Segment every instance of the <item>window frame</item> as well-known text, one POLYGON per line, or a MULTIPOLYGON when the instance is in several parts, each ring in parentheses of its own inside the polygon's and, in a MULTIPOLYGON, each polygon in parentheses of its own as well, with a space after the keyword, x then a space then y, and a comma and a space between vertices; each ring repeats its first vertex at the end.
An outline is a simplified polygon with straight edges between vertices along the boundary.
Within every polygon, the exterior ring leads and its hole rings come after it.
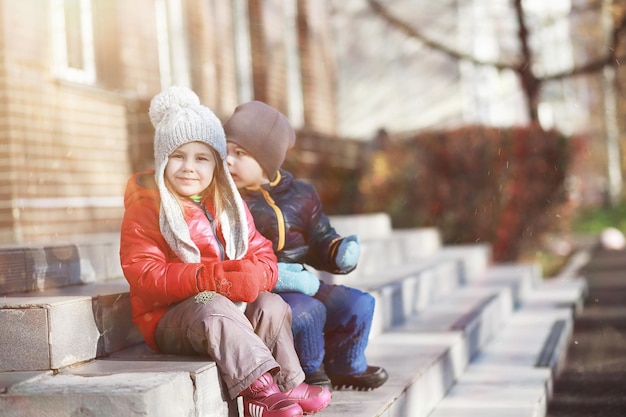
POLYGON ((79 83, 93 85, 96 81, 96 73, 93 16, 92 12, 93 8, 92 0, 75 0, 78 2, 80 17, 80 55, 82 58, 82 67, 78 68, 71 66, 68 57, 68 35, 65 16, 66 5, 66 0, 50 0, 51 12, 51 20, 53 51, 53 70, 55 75, 59 78, 79 83))

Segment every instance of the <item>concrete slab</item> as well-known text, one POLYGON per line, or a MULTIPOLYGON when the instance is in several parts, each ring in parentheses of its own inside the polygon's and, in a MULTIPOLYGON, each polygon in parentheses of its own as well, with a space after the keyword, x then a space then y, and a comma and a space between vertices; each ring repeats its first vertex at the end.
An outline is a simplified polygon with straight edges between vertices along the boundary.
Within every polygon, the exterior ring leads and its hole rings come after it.
POLYGON ((445 403, 439 407, 427 417, 474 417, 478 416, 483 417, 536 417, 545 414, 545 405, 540 404, 536 405, 528 405, 520 406, 516 404, 511 406, 496 404, 498 405, 480 404, 449 404, 445 403))
POLYGON ((50 296, 30 297, 18 297, 6 296, 0 300, 0 327, 6 337, 1 338, 2 349, 0 353, 0 371, 21 371, 55 369, 75 363, 95 358, 99 334, 93 314, 91 297, 75 296, 54 297, 50 296), (69 316, 74 320, 68 320, 69 316))
POLYGON ((452 415, 461 417, 466 416, 486 415, 491 416, 502 415, 507 416, 532 417, 545 415, 545 411, 548 397, 548 385, 552 375, 548 369, 516 367, 512 366, 498 367, 484 367, 472 364, 438 405, 430 417, 440 417, 452 415))
POLYGON ((38 380, 34 383, 25 383, 15 386, 7 393, 0 396, 0 414, 4 417, 28 417, 44 415, 50 417, 85 416, 99 417, 122 416, 151 416, 156 417, 189 416, 195 415, 195 410, 193 382, 187 372, 155 372, 151 373, 125 373, 102 376, 87 376, 64 374, 38 380))
POLYGON ((570 308, 576 317, 583 311, 584 302, 588 292, 588 287, 587 280, 583 277, 567 277, 565 278, 556 278, 546 279, 541 283, 523 299, 522 304, 527 307, 532 308, 550 307, 551 306, 570 308))
POLYGON ((475 243, 477 244, 454 245, 445 245, 434 255, 438 258, 449 258, 458 260, 461 264, 462 272, 461 281, 465 283, 471 282, 484 275, 489 267, 493 265, 491 245, 487 243, 475 243))
POLYGON ((236 414, 237 406, 236 401, 229 400, 226 391, 223 386, 215 363, 208 358, 197 356, 180 356, 160 354, 151 350, 143 344, 133 348, 118 352, 110 357, 96 360, 80 365, 67 368, 61 371, 61 374, 70 374, 88 377, 114 375, 125 373, 144 373, 148 374, 159 373, 169 373, 186 372, 193 383, 193 396, 196 410, 199 416, 207 415, 226 416, 236 414))
POLYGON ((28 383, 40 378, 51 376, 53 375, 53 371, 17 371, 13 372, 0 372, 0 393, 6 392, 14 386, 18 385, 22 383, 28 383))
POLYGON ((436 343, 424 344, 419 337, 413 337, 402 334, 383 334, 369 345, 366 353, 369 363, 385 367, 390 375, 389 381, 378 389, 366 392, 350 391, 334 391, 332 401, 329 407, 322 412, 325 417, 354 416, 358 415, 369 416, 386 416, 390 415, 407 416, 400 411, 408 404, 423 417, 427 416, 427 411, 433 407, 435 403, 441 399, 453 381, 454 373, 451 363, 450 354, 451 350, 447 343, 460 341, 459 337, 450 336, 441 339, 436 343))
POLYGON ((24 294, 10 294, 0 298, 0 329, 6 337, 0 338, 0 371, 20 371, 57 369, 94 358, 141 342, 141 337, 132 323, 128 295, 128 285, 124 280, 60 288, 24 294))
POLYGON ((345 236, 354 234, 358 234, 362 240, 387 238, 392 232, 391 220, 389 215, 385 213, 370 213, 372 214, 346 215, 337 215, 329 216, 330 223, 340 235, 345 236))
POLYGON ((48 333, 40 330, 48 327, 47 311, 42 309, 1 308, 0 313, 0 372, 40 369, 38 370, 50 369, 50 354, 48 333))
POLYGON ((481 355, 488 358, 490 362, 497 361, 499 357, 503 363, 533 367, 545 341, 548 336, 555 321, 564 320, 571 322, 571 313, 566 309, 554 309, 544 308, 539 311, 531 310, 524 310, 514 313, 507 324, 482 351, 481 355))
POLYGON ((441 234, 437 228, 417 228, 413 229, 393 229, 393 235, 401 239, 401 249, 404 253, 402 258, 409 260, 425 258, 435 255, 443 246, 441 234))
POLYGON ((462 374, 474 352, 491 337, 501 324, 499 320, 507 316, 501 311, 512 308, 511 295, 508 287, 497 290, 481 288, 463 288, 453 293, 444 300, 431 306, 427 310, 408 319, 404 324, 393 327, 371 340, 367 350, 368 363, 384 366, 392 376, 385 386, 365 394, 356 392, 333 392, 333 401, 324 414, 330 416, 355 415, 406 417, 426 417, 436 406, 456 380, 462 374), (459 317, 473 310, 478 311, 473 320, 464 321, 458 330, 451 329, 451 324, 457 322, 459 317), (415 322, 420 322, 421 326, 415 326, 415 322))
POLYGON ((24 248, 7 248, 5 249, 0 249, 0 294, 4 294, 17 292, 28 291, 35 289, 35 283, 26 277, 26 257, 24 248))

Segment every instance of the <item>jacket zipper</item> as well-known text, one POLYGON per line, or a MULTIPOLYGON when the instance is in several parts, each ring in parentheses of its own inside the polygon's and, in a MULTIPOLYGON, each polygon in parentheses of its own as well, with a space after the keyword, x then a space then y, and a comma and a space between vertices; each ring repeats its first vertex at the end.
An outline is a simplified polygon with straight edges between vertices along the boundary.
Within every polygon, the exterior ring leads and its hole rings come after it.
POLYGON ((210 223, 213 234, 218 246, 220 254, 220 261, 223 261, 225 258, 225 252, 224 247, 217 234, 213 216, 211 214, 208 210, 203 204, 199 204, 206 216, 210 223))
POLYGON ((278 238, 276 252, 277 252, 283 249, 285 244, 285 223, 283 214, 281 210, 277 205, 270 195, 268 191, 263 188, 259 188, 264 198, 267 203, 274 211, 276 215, 277 220, 278 234, 278 238))

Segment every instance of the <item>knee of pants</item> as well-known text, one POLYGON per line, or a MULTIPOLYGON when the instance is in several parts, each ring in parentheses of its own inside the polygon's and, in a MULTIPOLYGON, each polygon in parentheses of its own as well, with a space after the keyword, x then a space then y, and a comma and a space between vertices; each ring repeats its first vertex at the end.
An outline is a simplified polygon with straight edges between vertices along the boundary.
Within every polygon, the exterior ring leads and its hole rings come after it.
POLYGON ((292 316, 291 308, 281 297, 276 294, 268 292, 261 292, 256 300, 252 303, 248 304, 245 314, 253 324, 258 323, 261 318, 277 323, 286 320, 289 325, 291 324, 292 316))
POLYGON ((292 311, 292 328, 294 335, 305 329, 313 327, 318 329, 320 334, 323 332, 324 325, 326 321, 326 308, 323 303, 316 299, 307 295, 299 293, 282 293, 281 296, 289 305, 292 311))
POLYGON ((374 312, 375 304, 375 299, 372 295, 368 293, 360 292, 351 305, 352 311, 355 315, 366 317, 372 317, 374 312))
POLYGON ((207 350, 208 336, 207 329, 211 328, 213 334, 220 334, 219 324, 215 324, 214 318, 230 317, 231 322, 239 323, 239 327, 252 330, 249 322, 236 305, 222 295, 217 294, 207 303, 197 303, 192 297, 170 307, 159 322, 155 333, 155 337, 160 351, 167 353, 182 354, 191 354, 195 353, 206 354, 207 350))
POLYGON ((375 298, 370 294, 357 289, 343 286, 338 286, 332 290, 326 302, 327 312, 328 316, 327 323, 327 330, 332 330, 336 325, 345 326, 354 319, 358 323, 366 323, 372 321, 375 305, 375 298))
POLYGON ((302 293, 292 292, 286 292, 284 293, 280 293, 280 297, 290 306, 294 317, 302 313, 314 315, 318 316, 326 314, 326 308, 322 302, 312 297, 302 293))

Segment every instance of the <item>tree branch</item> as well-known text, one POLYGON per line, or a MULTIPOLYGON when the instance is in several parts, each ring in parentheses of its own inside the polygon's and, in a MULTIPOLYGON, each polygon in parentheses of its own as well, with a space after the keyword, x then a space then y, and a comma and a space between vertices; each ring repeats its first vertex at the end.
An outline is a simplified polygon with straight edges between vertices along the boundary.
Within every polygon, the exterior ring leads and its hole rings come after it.
MULTIPOLYGON (((501 70, 508 69, 519 73, 521 68, 529 63, 509 63, 480 60, 469 54, 454 49, 442 43, 427 37, 407 23, 393 15, 379 0, 366 0, 368 4, 375 14, 399 32, 403 33, 427 46, 444 54, 451 58, 459 60, 464 60, 478 65, 494 67, 501 70)), ((615 56, 615 52, 619 44, 621 36, 626 29, 626 13, 616 25, 613 31, 613 36, 606 55, 597 59, 576 67, 571 70, 551 74, 544 76, 536 77, 540 81, 552 81, 578 75, 589 74, 602 70, 607 65, 616 65, 621 61, 626 59, 626 55, 615 56)), ((599 2, 595 2, 584 8, 579 8, 575 10, 578 12, 596 10, 600 7, 599 2)))
POLYGON ((397 30, 433 49, 443 53, 451 58, 459 60, 466 60, 478 65, 489 66, 501 69, 515 69, 515 65, 499 62, 480 60, 473 56, 454 49, 442 43, 426 37, 402 20, 396 17, 385 7, 377 0, 366 0, 371 9, 381 18, 397 30))

